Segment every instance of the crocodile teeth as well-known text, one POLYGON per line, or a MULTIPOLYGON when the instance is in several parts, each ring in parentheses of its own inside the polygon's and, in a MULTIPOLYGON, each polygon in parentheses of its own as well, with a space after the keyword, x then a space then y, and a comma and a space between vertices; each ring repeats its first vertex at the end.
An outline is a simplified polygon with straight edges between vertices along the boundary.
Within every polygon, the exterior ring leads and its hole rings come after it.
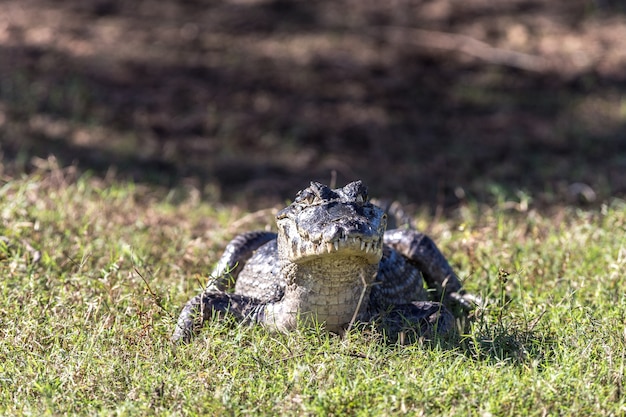
POLYGON ((331 253, 332 252, 334 247, 332 243, 328 242, 326 245, 326 246, 328 253, 331 253))
POLYGON ((361 241, 361 246, 360 244, 361 251, 363 251, 365 247, 365 242, 363 241, 361 241))
POLYGON ((337 241, 334 242, 334 247, 337 252, 339 249, 339 242, 337 241))

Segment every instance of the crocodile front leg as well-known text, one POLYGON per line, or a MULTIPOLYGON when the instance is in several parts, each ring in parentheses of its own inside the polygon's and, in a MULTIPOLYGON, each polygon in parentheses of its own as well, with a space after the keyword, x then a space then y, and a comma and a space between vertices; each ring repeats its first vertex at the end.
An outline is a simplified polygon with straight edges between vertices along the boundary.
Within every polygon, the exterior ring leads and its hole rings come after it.
POLYGON ((455 319, 451 312, 441 303, 429 301, 416 301, 414 302, 395 306, 389 311, 382 312, 371 319, 385 335, 388 341, 396 341, 402 344, 414 342, 419 339, 431 339, 436 335, 443 336, 449 333, 455 329, 455 319))
POLYGON ((232 294, 219 291, 205 291, 201 294, 194 297, 186 303, 181 312, 171 339, 175 343, 181 342, 188 343, 199 329, 203 326, 203 323, 216 315, 222 316, 227 314, 233 317, 238 321, 251 323, 259 321, 259 315, 262 314, 265 304, 254 298, 236 294, 232 294))
POLYGON ((171 339, 176 342, 181 341, 188 342, 204 321, 212 317, 214 313, 224 314, 229 313, 239 320, 246 320, 262 304, 254 298, 224 292, 231 286, 245 264, 259 247, 276 238, 276 233, 257 231, 241 234, 232 239, 226 248, 223 254, 211 273, 211 278, 205 290, 199 295, 188 301, 182 310, 171 339))
POLYGON ((384 236, 384 242, 404 256, 420 270, 428 287, 435 290, 436 299, 441 301, 450 306, 460 306, 463 310, 472 311, 479 302, 479 298, 465 291, 459 279, 435 243, 427 235, 413 230, 397 229, 386 232, 384 236))
POLYGON ((256 250, 268 242, 276 238, 276 233, 261 231, 254 231, 241 234, 232 239, 226 247, 223 254, 211 273, 212 279, 205 290, 215 290, 224 291, 231 287, 245 263, 249 260, 256 250))

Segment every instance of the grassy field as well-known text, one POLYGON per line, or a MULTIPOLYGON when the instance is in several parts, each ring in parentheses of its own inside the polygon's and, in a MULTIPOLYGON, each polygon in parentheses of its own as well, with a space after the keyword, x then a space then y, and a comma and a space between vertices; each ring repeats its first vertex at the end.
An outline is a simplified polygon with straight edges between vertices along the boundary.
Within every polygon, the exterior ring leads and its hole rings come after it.
POLYGON ((621 2, 608 0, 416 1, 391 2, 254 0, 244 1, 4 0, 0 22, 0 415, 438 415, 481 416, 626 415, 623 381, 626 350, 626 140, 626 13, 621 2), (416 223, 440 245, 471 291, 491 300, 456 339, 411 346, 385 345, 375 333, 355 330, 343 339, 308 329, 282 336, 231 323, 210 323, 192 344, 175 349, 168 341, 182 304, 202 288, 226 243, 239 231, 271 226, 273 209, 310 180, 341 183, 362 178, 377 197, 396 199, 414 206, 416 223))
POLYGON ((59 169, 52 160, 40 160, 37 172, 17 178, 3 178, 0 190, 0 275, 2 279, 0 302, 0 415, 241 415, 496 415, 625 415, 624 374, 626 359, 626 284, 622 276, 626 263, 626 204, 616 199, 591 212, 567 207, 539 213, 522 201, 503 200, 490 208, 468 202, 446 219, 434 219, 425 213, 417 213, 417 224, 435 238, 465 281, 468 289, 493 301, 479 312, 467 332, 456 339, 425 345, 400 346, 382 343, 374 333, 355 330, 343 339, 310 329, 284 335, 229 323, 209 323, 193 344, 174 349, 168 339, 181 305, 202 286, 221 249, 236 232, 271 222, 270 211, 254 215, 199 199, 195 188, 179 188, 169 191, 80 174, 71 168, 59 169))

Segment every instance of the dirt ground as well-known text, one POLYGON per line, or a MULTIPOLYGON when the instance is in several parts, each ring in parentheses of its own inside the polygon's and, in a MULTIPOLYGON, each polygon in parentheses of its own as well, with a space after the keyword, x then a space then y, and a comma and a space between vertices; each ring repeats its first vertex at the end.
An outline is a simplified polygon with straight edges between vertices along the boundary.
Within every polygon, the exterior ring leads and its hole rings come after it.
POLYGON ((252 208, 283 201, 312 180, 344 182, 362 177, 376 195, 408 201, 430 208, 454 208, 467 199, 488 202, 496 198, 532 198, 532 204, 595 203, 626 194, 626 8, 618 0, 388 0, 125 0, 3 0, 0 15, 0 145, 3 177, 32 169, 38 159, 53 154, 62 165, 76 164, 79 169, 169 187, 191 183, 206 196, 252 208))

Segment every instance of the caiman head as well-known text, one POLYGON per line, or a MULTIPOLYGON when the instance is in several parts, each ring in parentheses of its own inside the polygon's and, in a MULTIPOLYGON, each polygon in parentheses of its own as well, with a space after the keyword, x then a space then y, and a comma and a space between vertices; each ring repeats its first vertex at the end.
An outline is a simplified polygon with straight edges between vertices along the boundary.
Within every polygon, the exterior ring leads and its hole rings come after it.
POLYGON ((296 263, 304 263, 313 258, 345 256, 354 256, 362 258, 371 264, 379 263, 382 255, 383 237, 386 227, 386 215, 383 210, 368 201, 367 187, 360 181, 354 181, 342 188, 334 189, 317 182, 311 182, 310 186, 298 193, 293 203, 277 214, 279 256, 285 261, 296 263))
POLYGON ((327 330, 340 333, 360 314, 365 311, 369 299, 370 285, 375 279, 383 250, 383 237, 386 226, 386 216, 383 210, 368 201, 367 189, 360 180, 334 190, 315 181, 307 188, 299 192, 293 203, 277 214, 278 237, 277 242, 279 268, 286 285, 284 295, 280 301, 268 304, 264 311, 265 324, 280 330, 289 330, 295 328, 299 317, 301 321, 310 323, 312 319, 324 324, 327 330))

